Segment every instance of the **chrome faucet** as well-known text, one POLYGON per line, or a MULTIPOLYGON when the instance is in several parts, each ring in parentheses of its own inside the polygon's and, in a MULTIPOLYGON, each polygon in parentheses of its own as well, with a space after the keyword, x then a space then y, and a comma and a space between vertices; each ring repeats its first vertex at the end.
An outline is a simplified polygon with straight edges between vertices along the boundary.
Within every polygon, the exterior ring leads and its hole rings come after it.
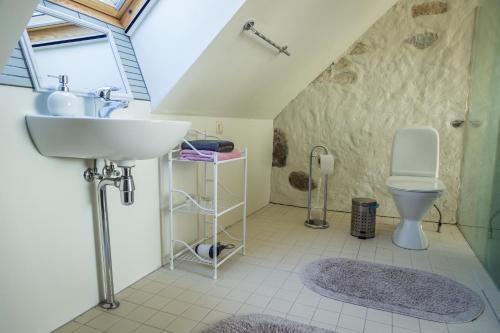
POLYGON ((127 108, 129 103, 128 101, 106 101, 104 105, 99 111, 99 117, 102 118, 109 118, 112 112, 113 112, 121 108, 127 108))
POLYGON ((117 109, 124 108, 128 108, 129 102, 125 100, 119 100, 111 99, 111 92, 120 90, 119 88, 110 86, 108 87, 102 87, 97 89, 95 94, 97 98, 104 102, 103 106, 99 110, 97 115, 101 118, 109 118, 112 112, 116 111, 117 109))

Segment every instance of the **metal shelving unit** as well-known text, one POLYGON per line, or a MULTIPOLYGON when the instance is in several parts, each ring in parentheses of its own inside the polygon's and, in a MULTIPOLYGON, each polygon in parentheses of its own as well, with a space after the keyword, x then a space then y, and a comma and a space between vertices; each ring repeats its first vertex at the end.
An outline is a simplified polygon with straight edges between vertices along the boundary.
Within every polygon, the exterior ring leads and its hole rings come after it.
MULTIPOLYGON (((239 251, 245 254, 247 199, 247 148, 242 150, 242 157, 220 161, 215 153, 212 161, 192 161, 180 159, 180 150, 174 150, 168 154, 168 183, 169 201, 168 208, 170 224, 169 242, 170 248, 170 267, 173 271, 176 260, 193 262, 213 267, 213 278, 217 280, 217 268, 239 251), (173 181, 174 177, 174 163, 195 163, 203 167, 203 195, 193 195, 182 189, 174 187, 173 181), (198 231, 198 240, 190 244, 180 239, 175 239, 175 216, 177 212, 195 214, 202 217, 203 237, 198 231), (243 173, 242 177, 243 193, 241 198, 230 191, 220 183, 219 176, 221 171, 220 166, 239 162, 243 163, 243 173), (214 259, 207 259, 200 256, 195 252, 195 246, 202 243, 211 243, 216 249, 220 233, 235 243, 235 248, 225 250, 218 256, 214 255, 214 259), (220 217, 238 208, 242 208, 242 238, 235 237, 218 222, 220 217), (219 196, 219 188, 231 195, 231 199, 221 200, 219 196), (174 206, 174 194, 183 196, 185 201, 174 206), (208 169, 211 165, 212 169, 212 179, 208 178, 208 169), (174 254, 175 245, 179 245, 182 249, 174 254)), ((207 134, 194 129, 194 133, 203 134, 206 139, 207 134)), ((200 156, 205 156, 200 151, 200 156)))

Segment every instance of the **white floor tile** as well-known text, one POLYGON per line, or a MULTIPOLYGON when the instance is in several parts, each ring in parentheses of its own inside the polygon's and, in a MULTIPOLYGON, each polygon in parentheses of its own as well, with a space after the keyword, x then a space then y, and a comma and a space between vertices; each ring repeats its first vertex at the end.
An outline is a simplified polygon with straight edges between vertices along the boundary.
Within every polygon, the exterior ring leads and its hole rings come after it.
POLYGON ((224 299, 215 307, 215 310, 223 312, 230 314, 236 314, 239 309, 242 305, 242 303, 230 300, 224 299))
POLYGON ((72 333, 100 333, 103 331, 97 330, 96 329, 86 326, 82 326, 78 328, 72 333))
POLYGON ((334 327, 338 324, 340 313, 336 312, 333 312, 321 309, 318 308, 315 312, 313 316, 312 321, 316 321, 324 323, 334 327))
POLYGON ((284 313, 288 313, 293 304, 292 302, 276 298, 272 298, 267 307, 267 309, 284 313))
POLYGON ((175 319, 167 328, 168 331, 174 333, 188 333, 195 328, 198 324, 198 323, 199 322, 188 319, 182 317, 178 317, 180 318, 175 319))
POLYGON ((189 291, 188 290, 179 294, 175 299, 188 303, 194 304, 202 295, 201 293, 189 291))
POLYGON ((160 329, 145 325, 141 325, 138 329, 133 332, 136 333, 163 333, 162 329, 161 331, 160 329))
POLYGON ((73 321, 72 321, 55 330, 53 333, 69 333, 74 332, 74 331, 82 326, 83 325, 77 322, 73 321))
POLYGON ((336 325, 330 325, 326 323, 312 320, 310 323, 310 325, 317 327, 318 327, 329 330, 339 332, 334 329, 336 329, 336 325))
POLYGON ((407 330, 409 329, 393 326, 393 333, 415 333, 415 331, 413 330, 407 330))
POLYGON ((88 322, 84 325, 103 331, 109 328, 119 321, 121 318, 117 316, 107 313, 102 312, 101 314, 88 322))
POLYGON ((415 318, 398 314, 393 314, 393 326, 399 327, 414 331, 419 332, 420 330, 419 320, 415 318))
POLYGON ((381 323, 367 320, 365 323, 364 332, 365 333, 391 333, 392 331, 392 325, 383 324, 381 323))
POLYGON ((162 310, 162 311, 170 313, 176 315, 180 315, 190 307, 192 306, 192 304, 176 300, 173 300, 165 306, 162 310))
POLYGON ((193 305, 193 306, 189 308, 184 312, 182 313, 182 317, 196 321, 201 321, 211 310, 211 309, 195 305, 193 305))
POLYGON ((393 326, 392 325, 392 313, 375 309, 372 309, 368 308, 367 313, 367 317, 366 315, 367 320, 373 321, 385 324, 393 326))
POLYGON ((307 325, 311 324, 310 323, 310 319, 309 319, 302 317, 295 316, 291 314, 289 314, 285 316, 287 319, 295 322, 307 325))
MULTIPOLYGON (((172 301, 172 299, 161 296, 155 295, 149 299, 145 302, 144 301, 143 305, 154 309, 159 310, 165 307, 168 303, 172 301)), ((122 305, 121 303, 120 307, 121 309, 122 305)))
POLYGON ((244 302, 247 304, 248 304, 260 307, 266 307, 269 303, 271 299, 271 297, 266 296, 257 294, 253 294, 244 302))
POLYGON ((222 301, 222 298, 221 298, 214 296, 204 295, 204 296, 198 299, 195 303, 197 305, 213 309, 216 305, 222 301))
POLYGON ((359 332, 363 332, 364 326, 364 320, 360 320, 360 318, 344 314, 341 314, 339 318, 338 326, 336 327, 346 328, 355 331, 359 332))
POLYGON ((244 303, 246 300, 251 294, 251 292, 241 290, 237 289, 234 289, 225 296, 226 299, 237 301, 241 303, 244 303))
POLYGON ((171 322, 177 318, 176 316, 165 312, 160 311, 155 314, 145 322, 145 324, 161 329, 165 329, 171 322))
POLYGON ((91 309, 59 329, 56 333, 68 333, 74 331, 80 333, 129 333, 157 333, 162 331, 171 333, 198 332, 210 324, 236 314, 265 313, 332 330, 338 333, 376 333, 380 332, 399 333, 482 333, 500 332, 500 326, 489 308, 476 320, 471 323, 446 325, 341 302, 321 296, 304 287, 298 273, 303 265, 319 258, 340 256, 393 264, 397 266, 418 268, 450 276, 480 292, 484 288, 495 307, 500 308, 500 294, 456 227, 445 225, 441 234, 435 232, 435 225, 423 225, 432 245, 427 251, 412 251, 401 249, 392 244, 391 235, 399 220, 391 218, 377 218, 377 236, 373 239, 363 241, 350 236, 350 214, 329 212, 331 228, 323 230, 312 230, 303 227, 304 209, 271 205, 249 217, 247 239, 248 249, 246 256, 235 256, 221 267, 219 280, 214 281, 209 274, 203 276, 202 270, 192 271, 181 265, 173 271, 162 267, 119 293, 120 308, 110 311, 104 311, 99 308, 91 309))
POLYGON ((448 324, 448 332, 451 333, 475 333, 475 331, 474 327, 472 323, 466 323, 462 324, 448 324))
POLYGON ((320 301, 318 306, 319 308, 334 312, 341 312, 342 307, 343 303, 339 301, 327 298, 322 298, 320 301))
POLYGON ((138 322, 143 323, 153 316, 153 315, 157 313, 158 311, 154 309, 142 306, 133 310, 127 317, 127 318, 138 322))
POLYGON ((420 331, 423 333, 447 333, 448 331, 446 324, 423 320, 420 320, 420 331))
POLYGON ((262 313, 265 309, 265 308, 252 305, 248 304, 243 304, 240 308, 237 313, 238 315, 249 314, 262 313))
POLYGON ((81 324, 84 324, 88 322, 101 314, 103 312, 96 308, 93 308, 86 312, 76 318, 75 317, 75 321, 81 324))
POLYGON ((306 318, 309 320, 311 320, 314 314, 315 310, 315 308, 313 307, 298 303, 295 303, 291 308, 289 313, 294 316, 306 318))
POLYGON ((106 333, 130 333, 136 330, 141 324, 135 321, 130 320, 124 318, 119 321, 106 330, 106 333))
POLYGON ((357 317, 364 319, 366 317, 367 309, 367 308, 352 304, 346 303, 344 303, 342 307, 341 313, 357 317))
POLYGON ((223 319, 227 318, 231 316, 231 314, 226 313, 215 310, 212 310, 202 321, 202 322, 207 324, 211 324, 223 319))

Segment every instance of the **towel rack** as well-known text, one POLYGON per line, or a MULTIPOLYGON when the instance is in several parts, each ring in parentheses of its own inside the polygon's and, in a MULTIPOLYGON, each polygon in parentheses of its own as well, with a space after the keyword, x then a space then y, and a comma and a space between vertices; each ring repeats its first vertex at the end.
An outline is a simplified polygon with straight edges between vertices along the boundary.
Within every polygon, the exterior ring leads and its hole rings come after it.
MULTIPOLYGON (((192 161, 179 158, 179 149, 168 152, 168 204, 167 208, 170 231, 169 229, 168 238, 170 269, 174 269, 175 261, 188 261, 203 264, 213 268, 213 278, 217 279, 218 270, 221 265, 238 252, 245 254, 246 240, 247 192, 247 149, 243 148, 241 157, 219 161, 217 153, 213 157, 213 161, 192 161), (203 167, 201 181, 195 180, 195 193, 190 194, 180 187, 174 187, 174 163, 187 163, 203 167), (199 216, 196 225, 198 238, 192 243, 188 243, 184 240, 174 238, 177 219, 175 212, 193 213, 199 216), (242 164, 242 194, 235 193, 222 184, 221 177, 222 171, 221 166, 227 163, 235 163, 242 164), (230 230, 220 223, 221 216, 240 208, 242 215, 241 232, 238 236, 232 235, 230 230), (209 258, 201 257, 195 249, 198 244, 211 244, 213 249, 217 249, 219 241, 230 241, 236 245, 234 248, 209 258), (184 200, 174 205, 175 196, 184 200)), ((190 133, 202 135, 202 138, 213 137, 204 132, 191 128, 190 133)), ((205 155, 199 152, 200 157, 205 155)), ((197 171, 194 179, 197 179, 197 171)), ((166 234, 162 231, 162 237, 166 234)))
POLYGON ((254 24, 255 26, 255 21, 253 20, 248 20, 243 26, 243 31, 248 31, 252 32, 259 37, 271 45, 279 51, 279 53, 283 53, 290 57, 291 53, 287 50, 289 46, 280 46, 278 45, 270 39, 256 29, 255 30, 254 24))

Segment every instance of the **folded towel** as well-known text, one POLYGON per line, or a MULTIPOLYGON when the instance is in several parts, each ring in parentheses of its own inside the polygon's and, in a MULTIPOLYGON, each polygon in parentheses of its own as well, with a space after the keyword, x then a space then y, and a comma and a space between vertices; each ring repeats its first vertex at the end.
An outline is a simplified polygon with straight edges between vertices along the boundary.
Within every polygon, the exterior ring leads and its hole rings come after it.
POLYGON ((242 156, 241 151, 235 149, 231 152, 225 153, 203 150, 198 151, 204 155, 199 155, 196 151, 192 150, 181 150, 180 160, 201 161, 206 161, 210 162, 214 160, 215 153, 217 155, 218 161, 228 160, 231 159, 238 158, 242 156))
POLYGON ((188 155, 199 156, 208 155, 211 157, 213 157, 216 152, 207 150, 197 150, 197 151, 189 149, 183 149, 185 150, 181 150, 181 155, 188 155))
MULTIPOLYGON (((198 150, 202 150, 218 152, 230 152, 234 149, 234 145, 231 141, 217 140, 193 140, 189 142, 192 146, 198 150)), ((184 141, 180 147, 184 150, 188 150, 193 149, 184 141)))

